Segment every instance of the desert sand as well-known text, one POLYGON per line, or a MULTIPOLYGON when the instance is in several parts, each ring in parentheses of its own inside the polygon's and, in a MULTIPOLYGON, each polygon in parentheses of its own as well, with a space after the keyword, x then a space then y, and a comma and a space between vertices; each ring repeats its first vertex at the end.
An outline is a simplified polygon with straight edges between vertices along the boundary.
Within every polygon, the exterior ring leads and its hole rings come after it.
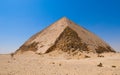
POLYGON ((88 58, 71 58, 65 54, 61 54, 57 56, 55 55, 48 54, 40 55, 34 53, 36 52, 32 52, 28 51, 30 52, 24 52, 26 53, 16 55, 13 57, 9 54, 0 55, 0 75, 120 75, 120 53, 105 53, 101 55, 105 57, 98 57, 98 55, 96 54, 90 54, 92 55, 88 58), (99 64, 102 63, 102 65, 99 64))

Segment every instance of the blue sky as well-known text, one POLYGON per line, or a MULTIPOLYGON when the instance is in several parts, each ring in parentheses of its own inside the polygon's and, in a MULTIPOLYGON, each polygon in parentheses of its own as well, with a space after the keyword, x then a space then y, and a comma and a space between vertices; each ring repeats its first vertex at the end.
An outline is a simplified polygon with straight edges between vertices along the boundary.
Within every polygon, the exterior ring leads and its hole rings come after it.
POLYGON ((94 33, 100 37, 112 46, 116 51, 120 51, 120 0, 0 0, 0 53, 8 53, 13 52, 17 49, 29 38, 34 34, 39 31, 40 31, 52 23, 65 16, 73 21, 89 30, 94 33))

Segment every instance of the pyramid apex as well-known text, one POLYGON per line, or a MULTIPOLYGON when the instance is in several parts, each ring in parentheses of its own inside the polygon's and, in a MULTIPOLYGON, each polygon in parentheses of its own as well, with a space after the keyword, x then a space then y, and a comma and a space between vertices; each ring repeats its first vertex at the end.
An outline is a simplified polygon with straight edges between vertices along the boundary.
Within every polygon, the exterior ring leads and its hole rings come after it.
POLYGON ((70 20, 66 17, 63 17, 59 20, 64 20, 65 21, 70 20))
POLYGON ((60 23, 60 24, 69 26, 70 22, 71 23, 73 22, 66 17, 63 17, 56 22, 56 23, 60 23))
POLYGON ((62 19, 66 19, 68 18, 64 16, 63 18, 62 16, 62 19))

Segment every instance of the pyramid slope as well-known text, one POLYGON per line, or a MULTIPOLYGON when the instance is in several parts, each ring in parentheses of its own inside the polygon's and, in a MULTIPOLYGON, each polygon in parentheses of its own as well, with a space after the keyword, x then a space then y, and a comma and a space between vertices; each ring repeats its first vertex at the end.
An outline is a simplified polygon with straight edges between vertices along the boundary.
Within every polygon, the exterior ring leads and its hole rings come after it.
POLYGON ((42 31, 37 33, 37 34, 34 35, 20 47, 17 51, 18 52, 23 52, 29 50, 36 51, 38 53, 45 53, 53 44, 54 46, 54 44, 56 40, 56 38, 60 37, 59 36, 64 30, 67 26, 67 24, 64 18, 51 25, 42 31), (37 49, 31 46, 32 44, 36 43, 37 43, 37 49))
POLYGON ((73 49, 79 50, 95 52, 99 53, 106 52, 114 52, 114 50, 107 44, 98 37, 92 33, 81 27, 64 17, 64 18, 61 19, 48 27, 42 31, 38 33, 33 36, 20 47, 16 52, 20 52, 29 51, 27 50, 35 51, 37 53, 45 53, 49 52, 53 50, 58 50, 56 49, 62 50, 63 47, 63 51, 70 49, 68 48, 68 44, 69 46, 73 46, 75 48, 73 49), (69 39, 70 37, 70 40, 67 41, 70 41, 71 40, 71 43, 66 43, 66 40, 68 39, 64 39, 68 36, 69 39), (68 33, 71 33, 71 35, 68 35, 68 33), (83 46, 83 45, 85 45, 84 49, 83 46), (65 43, 66 45, 64 45, 65 43))
POLYGON ((87 44, 87 49, 88 47, 89 51, 94 52, 92 51, 97 52, 95 51, 100 52, 102 51, 103 52, 107 51, 107 52, 111 51, 110 52, 114 51, 113 52, 115 51, 105 42, 97 36, 89 31, 79 26, 71 21, 67 19, 66 19, 69 27, 75 31, 82 40, 83 43, 87 44), (98 50, 99 50, 100 51, 98 51, 98 50))

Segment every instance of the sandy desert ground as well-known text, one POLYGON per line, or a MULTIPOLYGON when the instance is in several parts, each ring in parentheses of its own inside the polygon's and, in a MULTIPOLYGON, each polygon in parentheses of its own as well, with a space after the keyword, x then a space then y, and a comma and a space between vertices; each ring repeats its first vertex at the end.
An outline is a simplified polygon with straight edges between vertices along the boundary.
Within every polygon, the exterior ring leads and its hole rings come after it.
POLYGON ((69 58, 63 58, 65 57, 61 55, 61 56, 54 57, 49 55, 38 55, 32 52, 29 52, 22 54, 11 57, 11 55, 9 54, 0 55, 0 75, 120 75, 120 53, 108 53, 102 54, 105 56, 103 57, 99 57, 95 56, 88 58, 73 59, 69 58), (101 63, 102 63, 102 65, 98 65, 101 63))

